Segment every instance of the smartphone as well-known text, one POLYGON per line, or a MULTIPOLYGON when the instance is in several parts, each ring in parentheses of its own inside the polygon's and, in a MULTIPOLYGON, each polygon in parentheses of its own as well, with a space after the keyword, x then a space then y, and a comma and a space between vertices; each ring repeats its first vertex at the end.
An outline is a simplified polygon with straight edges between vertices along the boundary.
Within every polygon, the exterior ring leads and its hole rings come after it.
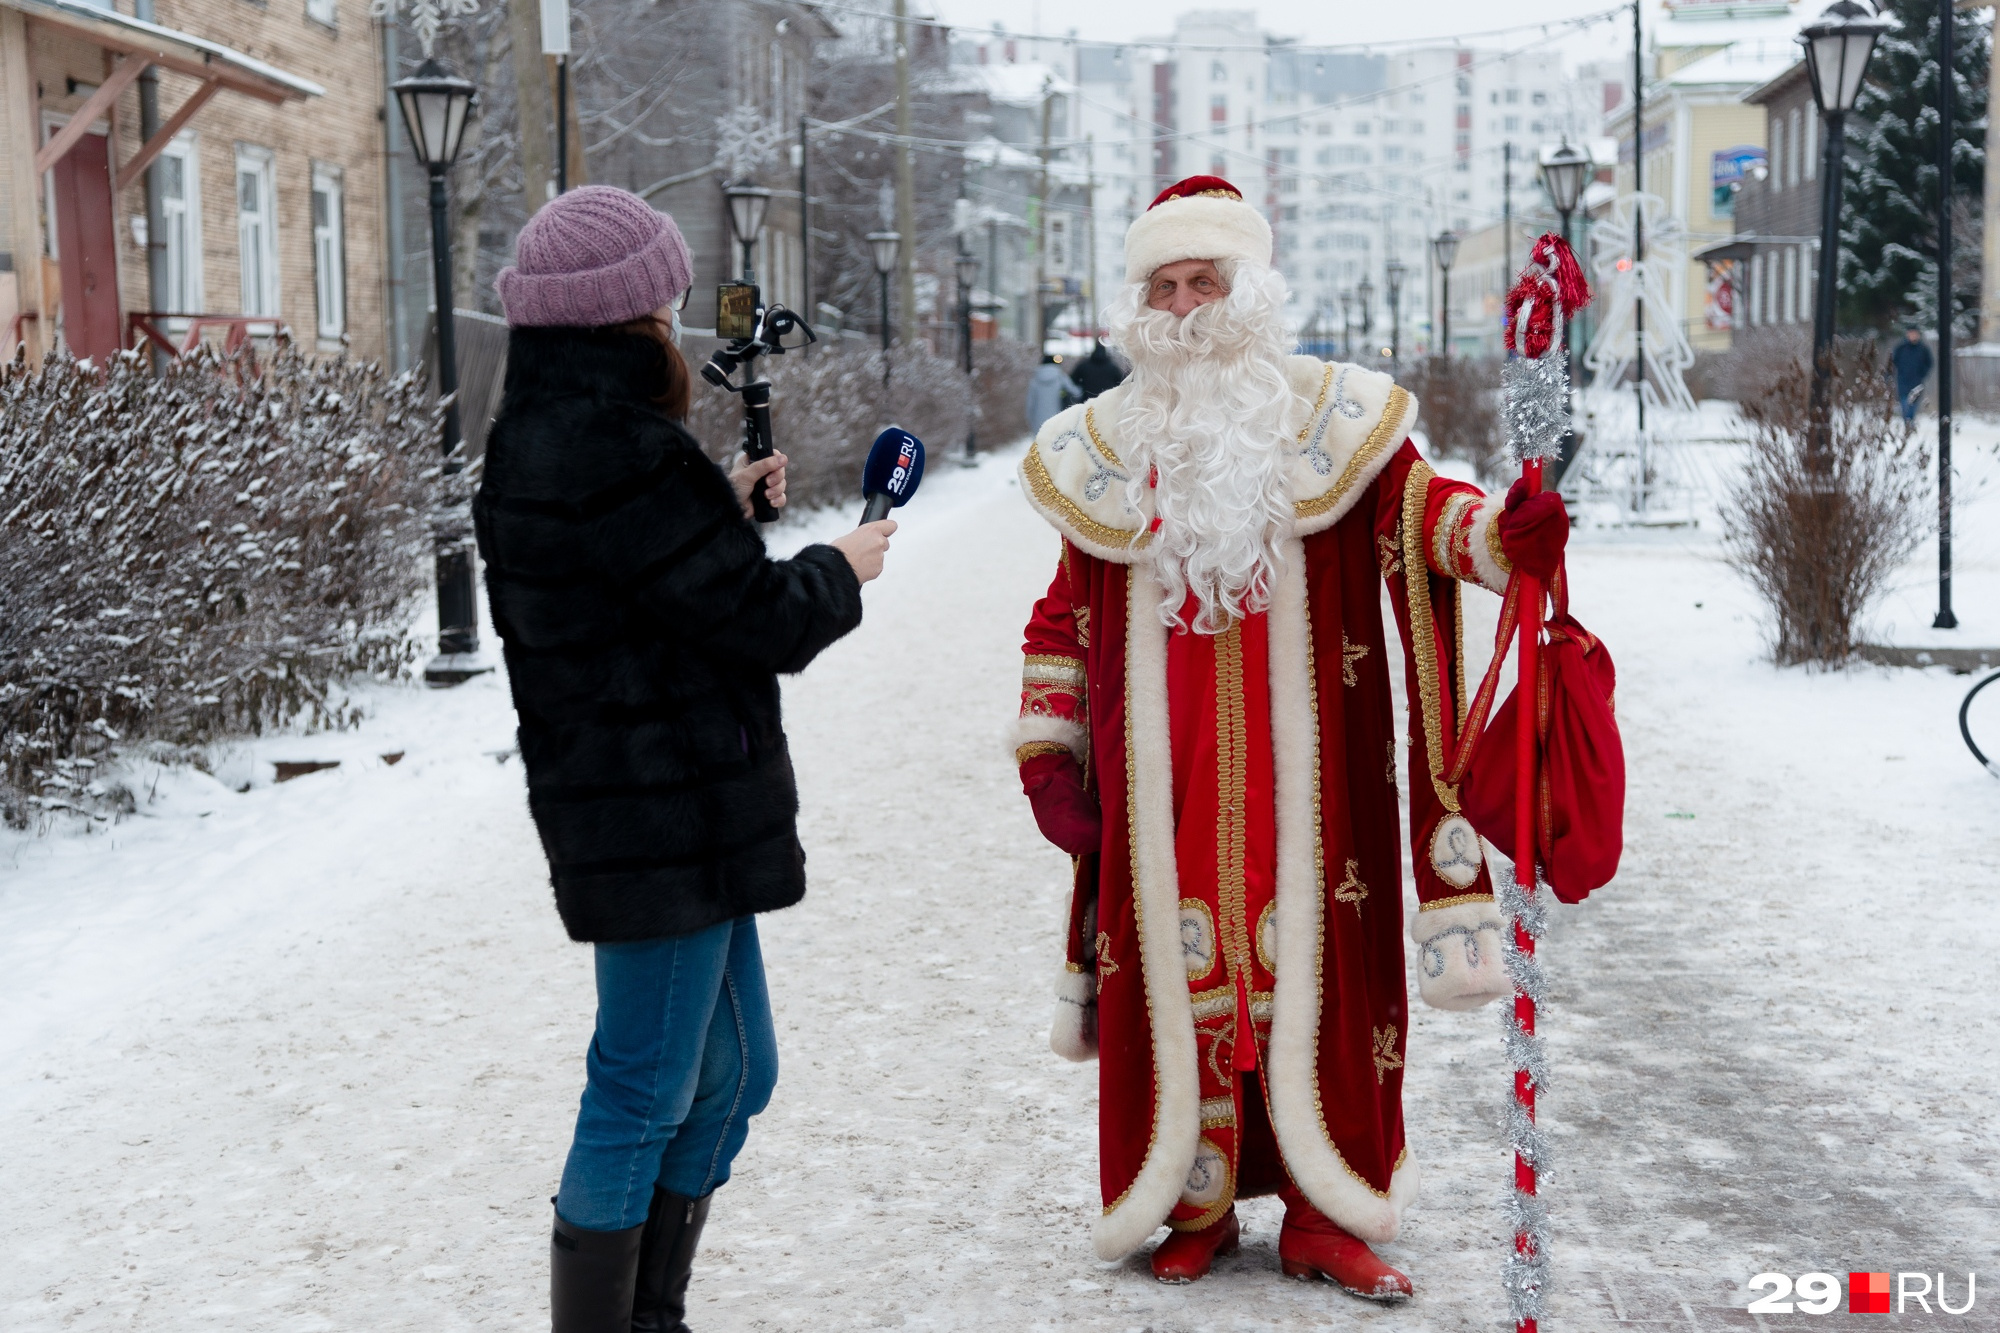
POLYGON ((758 310, 760 305, 760 294, 757 284, 740 282, 726 282, 717 287, 716 337, 727 340, 749 339, 756 335, 758 310))

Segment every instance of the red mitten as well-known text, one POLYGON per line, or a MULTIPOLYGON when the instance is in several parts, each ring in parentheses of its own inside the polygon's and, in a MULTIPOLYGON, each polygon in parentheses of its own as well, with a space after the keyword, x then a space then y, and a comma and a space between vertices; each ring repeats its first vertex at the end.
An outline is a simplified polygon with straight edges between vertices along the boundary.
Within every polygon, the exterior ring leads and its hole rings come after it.
POLYGON ((1048 841, 1070 855, 1078 856, 1099 852, 1102 836, 1102 815, 1096 796, 1087 789, 1081 767, 1069 753, 1046 753, 1033 756, 1020 764, 1021 785, 1029 798, 1038 827, 1048 841))
POLYGON ((1526 478, 1517 480, 1509 491, 1503 512, 1497 518, 1502 550, 1511 564, 1524 573, 1545 583, 1554 576, 1561 563, 1569 532, 1569 520, 1560 494, 1550 490, 1528 495, 1526 478))

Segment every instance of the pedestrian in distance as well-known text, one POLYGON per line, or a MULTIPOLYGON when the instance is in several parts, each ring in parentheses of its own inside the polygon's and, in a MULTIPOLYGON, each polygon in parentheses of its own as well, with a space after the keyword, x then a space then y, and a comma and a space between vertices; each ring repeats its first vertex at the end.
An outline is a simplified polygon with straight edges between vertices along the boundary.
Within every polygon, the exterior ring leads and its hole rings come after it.
POLYGON ((1086 402, 1123 382, 1127 374, 1100 339, 1089 355, 1083 359, 1070 375, 1086 402))
POLYGON ((1045 353, 1041 363, 1031 375, 1026 397, 1026 417, 1029 431, 1038 430, 1043 423, 1070 405, 1083 400, 1084 396, 1061 366, 1061 356, 1045 353))
POLYGON ((1891 367, 1895 383, 1898 406, 1906 426, 1912 426, 1923 389, 1934 367, 1934 357, 1917 324, 1908 324, 1905 330, 1905 340, 1896 346, 1891 355, 1891 367))
POLYGON ((591 185, 557 196, 530 220, 497 284, 511 329, 503 405, 491 431, 474 513, 494 625, 501 640, 517 715, 529 806, 548 859, 557 910, 571 939, 594 945, 597 1009, 579 1114, 555 1205, 550 1257, 554 1333, 681 1333, 693 1257, 711 1202, 777 1081, 777 1050, 754 916, 799 902, 805 889, 796 786, 781 719, 778 674, 797 672, 862 621, 861 585, 880 574, 894 521, 879 521, 780 561, 766 556, 748 501, 761 479, 774 506, 785 504, 785 455, 723 471, 683 427, 693 380, 678 348, 678 314, 692 280, 689 250, 673 220, 624 190, 591 185))

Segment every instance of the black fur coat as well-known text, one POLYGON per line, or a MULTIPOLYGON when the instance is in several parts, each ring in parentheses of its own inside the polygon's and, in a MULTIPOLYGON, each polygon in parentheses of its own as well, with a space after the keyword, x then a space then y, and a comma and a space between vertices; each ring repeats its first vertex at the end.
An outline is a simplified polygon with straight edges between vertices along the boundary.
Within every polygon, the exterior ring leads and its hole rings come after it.
POLYGON ((724 474, 681 427, 647 401, 663 363, 659 346, 638 335, 597 331, 516 329, 511 338, 503 404, 491 431, 474 511, 494 623, 505 648, 532 813, 549 861, 558 910, 572 939, 626 941, 686 934, 741 915, 790 906, 804 895, 804 855, 796 833, 797 789, 782 727, 777 672, 796 672, 862 620, 859 582, 845 558, 830 546, 810 546, 790 560, 771 560, 724 474))

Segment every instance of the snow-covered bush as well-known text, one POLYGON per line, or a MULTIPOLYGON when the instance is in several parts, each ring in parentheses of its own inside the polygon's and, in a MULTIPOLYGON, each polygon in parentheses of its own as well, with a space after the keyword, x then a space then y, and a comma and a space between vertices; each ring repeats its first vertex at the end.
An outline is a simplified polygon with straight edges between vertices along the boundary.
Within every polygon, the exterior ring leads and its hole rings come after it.
POLYGON ((1029 379, 1040 360, 1030 344, 1009 340, 995 339, 976 343, 973 351, 975 396, 979 411, 976 426, 981 446, 991 448, 1010 443, 1026 435, 1026 398, 1029 379))
MULTIPOLYGON (((959 365, 918 347, 898 346, 889 353, 889 382, 885 389, 883 355, 878 348, 824 343, 775 358, 761 358, 755 365, 772 383, 772 428, 777 447, 788 456, 787 502, 803 507, 858 498, 862 467, 874 437, 887 425, 899 425, 921 438, 933 459, 961 450, 974 403, 959 365)), ((688 427, 719 462, 740 449, 743 429, 741 398, 700 381, 696 382, 688 427)), ((684 351, 696 373, 715 345, 712 340, 689 339, 684 351)))
POLYGON ((1437 456, 1474 463, 1483 479, 1496 480, 1509 469, 1500 414, 1499 361, 1494 357, 1433 357, 1415 361, 1396 377, 1419 401, 1419 423, 1437 456))
POLYGON ((420 383, 341 358, 312 361, 283 345, 258 374, 205 351, 171 362, 157 378, 143 357, 124 353, 99 371, 58 354, 33 371, 18 360, 0 373, 0 768, 0 809, 18 826, 33 806, 83 805, 92 757, 117 743, 189 744, 303 717, 315 725, 347 722, 332 686, 351 673, 398 673, 413 659, 412 605, 429 580, 427 520, 442 496, 435 413, 420 383))
POLYGON ((1841 665, 1853 653, 1856 622, 1899 565, 1912 554, 1931 522, 1927 451, 1894 420, 1894 396, 1872 340, 1843 338, 1833 349, 1829 428, 1824 443, 1816 442, 1811 404, 1812 364, 1809 353, 1772 354, 1742 369, 1740 412, 1753 433, 1748 466, 1723 505, 1728 560, 1763 597, 1775 621, 1774 656, 1779 664, 1841 665))

